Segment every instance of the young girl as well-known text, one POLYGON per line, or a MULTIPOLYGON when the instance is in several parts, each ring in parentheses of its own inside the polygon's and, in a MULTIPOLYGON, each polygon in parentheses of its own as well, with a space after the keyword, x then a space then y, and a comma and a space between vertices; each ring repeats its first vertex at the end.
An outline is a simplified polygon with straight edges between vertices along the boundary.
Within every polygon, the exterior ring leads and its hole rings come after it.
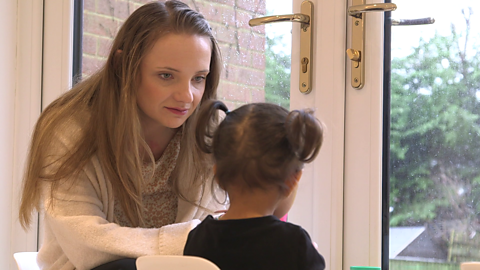
POLYGON ((278 220, 291 208, 304 163, 313 161, 322 145, 323 131, 322 126, 310 110, 297 110, 290 112, 280 106, 264 103, 248 104, 230 112, 221 101, 207 101, 201 107, 196 133, 198 146, 206 153, 213 153, 216 183, 228 194, 230 207, 218 220, 209 215, 203 222, 190 232, 183 254, 203 257, 215 263, 221 270, 244 269, 254 270, 283 269, 324 269, 325 265, 324 259, 316 250, 307 232, 298 226, 278 220), (214 131, 217 110, 223 110, 227 115, 214 131))
POLYGON ((146 4, 135 11, 124 23, 113 42, 107 61, 101 69, 55 101, 43 112, 35 128, 32 140, 25 178, 19 219, 26 228, 32 223, 32 211, 44 211, 44 240, 38 254, 38 265, 43 269, 83 270, 90 269, 135 269, 135 258, 145 255, 166 254, 182 254, 188 232, 210 213, 219 209, 208 188, 204 188, 212 175, 212 165, 205 163, 206 155, 196 147, 193 118, 197 113, 197 106, 204 100, 215 97, 221 69, 221 61, 218 46, 204 17, 181 2, 173 0, 146 4))

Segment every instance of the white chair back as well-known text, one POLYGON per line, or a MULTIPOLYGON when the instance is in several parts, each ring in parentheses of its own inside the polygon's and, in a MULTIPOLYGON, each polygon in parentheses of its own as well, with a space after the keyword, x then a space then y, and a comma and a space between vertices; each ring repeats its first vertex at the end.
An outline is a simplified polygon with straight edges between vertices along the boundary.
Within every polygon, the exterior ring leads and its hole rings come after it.
POLYGON ((16 262, 19 270, 38 270, 40 269, 37 264, 36 260, 37 256, 37 252, 18 252, 13 255, 16 262))
POLYGON ((480 270, 480 262, 465 262, 460 264, 460 270, 480 270))
POLYGON ((190 256, 177 256, 155 255, 150 256, 144 256, 140 257, 136 260, 136 264, 137 270, 220 270, 215 264, 205 259, 200 257, 190 256))

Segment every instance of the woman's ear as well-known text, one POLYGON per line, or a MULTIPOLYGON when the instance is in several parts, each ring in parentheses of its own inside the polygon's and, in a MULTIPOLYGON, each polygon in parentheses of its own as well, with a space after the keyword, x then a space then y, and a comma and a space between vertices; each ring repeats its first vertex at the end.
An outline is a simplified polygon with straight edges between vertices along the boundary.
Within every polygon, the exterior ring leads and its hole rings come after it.
POLYGON ((223 187, 221 187, 218 181, 218 178, 216 176, 217 172, 217 168, 216 164, 214 164, 212 169, 213 171, 214 176, 214 180, 219 187, 223 189, 223 187))
POLYGON ((113 62, 114 68, 118 74, 120 72, 119 69, 121 66, 121 61, 123 50, 118 49, 115 53, 113 58, 113 62))

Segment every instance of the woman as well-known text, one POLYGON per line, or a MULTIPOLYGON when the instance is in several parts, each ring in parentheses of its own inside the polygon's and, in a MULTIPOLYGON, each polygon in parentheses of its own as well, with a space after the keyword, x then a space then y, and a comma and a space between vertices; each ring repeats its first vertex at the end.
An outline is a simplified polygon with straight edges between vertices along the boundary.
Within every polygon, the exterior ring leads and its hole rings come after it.
POLYGON ((25 178, 19 219, 25 228, 31 224, 33 210, 43 211, 45 215, 45 237, 37 259, 42 269, 90 269, 115 260, 155 254, 181 254, 189 231, 207 215, 218 209, 210 188, 204 188, 212 178, 211 164, 195 144, 194 123, 198 105, 204 100, 215 97, 221 69, 220 53, 210 28, 204 17, 181 2, 172 0, 164 3, 154 2, 142 6, 127 19, 114 40, 107 62, 100 70, 52 103, 40 116, 33 135, 25 178))

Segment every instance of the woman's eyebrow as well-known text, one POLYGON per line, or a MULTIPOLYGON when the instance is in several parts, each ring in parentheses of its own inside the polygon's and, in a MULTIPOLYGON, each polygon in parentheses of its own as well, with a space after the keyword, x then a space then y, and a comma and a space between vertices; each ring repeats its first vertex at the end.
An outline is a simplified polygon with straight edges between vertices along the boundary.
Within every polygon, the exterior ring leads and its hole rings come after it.
MULTIPOLYGON (((179 72, 180 74, 180 71, 174 68, 170 67, 157 67, 154 69, 166 69, 172 71, 179 72)), ((195 73, 208 73, 211 71, 208 69, 203 69, 205 70, 200 70, 195 73)))
POLYGON ((157 67, 154 69, 165 69, 177 72, 181 72, 180 71, 174 68, 170 67, 166 66, 168 67, 157 67))

